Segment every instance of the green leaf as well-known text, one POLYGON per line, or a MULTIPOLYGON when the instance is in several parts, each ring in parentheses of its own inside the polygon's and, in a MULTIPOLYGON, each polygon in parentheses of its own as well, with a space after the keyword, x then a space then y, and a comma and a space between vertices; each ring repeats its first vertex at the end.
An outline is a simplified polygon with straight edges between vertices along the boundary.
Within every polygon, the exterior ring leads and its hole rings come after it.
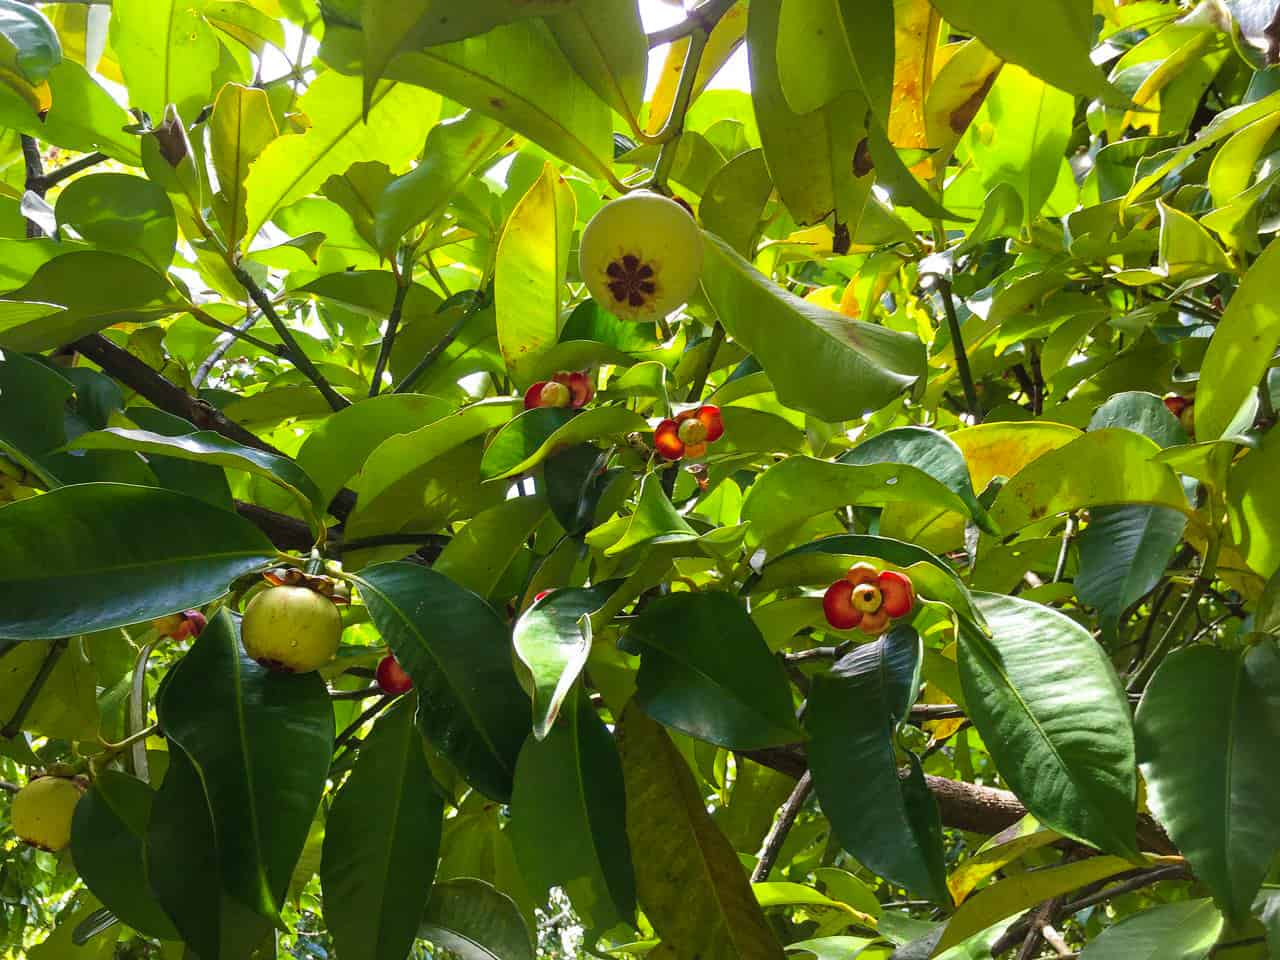
POLYGON ((1188 514, 1190 507, 1176 474, 1166 465, 1150 460, 1160 449, 1155 442, 1130 430, 1109 428, 1091 432, 1038 458, 1015 474, 999 493, 991 509, 991 520, 1007 534, 1047 516, 1092 506, 1133 503, 1167 507, 1188 514))
POLYGON ((1094 412, 1088 427, 1090 431, 1114 427, 1128 429, 1148 437, 1164 448, 1187 443, 1187 433, 1169 410, 1161 398, 1153 394, 1140 391, 1128 391, 1115 394, 1094 412))
POLYGON ((527 700, 516 681, 512 666, 506 626, 482 599, 434 571, 409 563, 384 563, 365 569, 356 580, 375 625, 414 683, 420 697, 417 723, 433 749, 452 763, 473 787, 488 796, 505 802, 510 797, 517 756, 530 727, 527 700))
POLYGON ((433 564, 433 569, 448 577, 461 586, 482 596, 488 596, 498 584, 503 574, 549 513, 549 507, 544 496, 514 497, 475 515, 452 539, 433 564))
POLYGON ((814 678, 804 722, 810 736, 807 752, 818 800, 844 848, 868 868, 897 885, 941 903, 949 903, 938 812, 915 755, 909 755, 910 775, 900 781, 894 747, 895 733, 917 696, 922 645, 918 632, 908 626, 897 626, 881 638, 857 647, 814 678))
POLYGON ((592 0, 586 3, 570 4, 568 11, 547 17, 546 22, 557 44, 577 73, 613 110, 633 124, 640 113, 644 98, 649 48, 637 4, 632 0, 592 0))
POLYGON ((637 679, 636 704, 654 719, 698 739, 736 750, 758 749, 794 742, 804 737, 796 723, 790 689, 783 666, 770 653, 759 631, 741 604, 729 594, 717 591, 672 594, 647 604, 628 632, 628 638, 639 645, 643 657, 637 679))
POLYGON ((580 411, 548 407, 539 407, 524 412, 504 426, 486 448, 481 470, 482 478, 488 480, 508 478, 526 472, 545 460, 555 451, 561 448, 647 430, 647 423, 641 416, 621 406, 602 406, 580 411))
POLYGON ((33 319, 7 309, 0 309, 0 347, 27 352, 39 352, 66 344, 116 323, 144 321, 180 311, 179 303, 158 303, 171 288, 163 274, 134 258, 107 252, 81 250, 60 255, 41 266, 25 286, 4 294, 7 300, 61 305, 65 309, 56 315, 33 319))
POLYGON ((1147 788, 1148 805, 1233 923, 1244 923, 1280 842, 1280 817, 1269 800, 1280 787, 1280 774, 1272 760, 1273 738, 1280 727, 1280 654, 1273 640, 1265 640, 1242 654, 1200 645, 1173 652, 1161 665, 1147 687, 1135 718, 1138 758, 1147 788))
POLYGON ((562 588, 528 608, 513 626, 512 640, 517 672, 532 701, 534 736, 540 741, 551 733, 563 702, 586 664, 592 643, 592 629, 589 614, 598 609, 611 591, 598 588, 562 588))
POLYGON ((405 698, 379 720, 361 746, 354 768, 335 797, 326 821, 321 871, 326 923, 338 950, 353 960, 402 960, 411 948, 429 898, 439 853, 443 805, 433 783, 421 735, 413 723, 413 699, 405 698))
POLYGON ((138 165, 140 161, 137 136, 120 130, 132 119, 106 90, 96 83, 82 65, 72 60, 64 60, 51 71, 48 82, 53 103, 42 119, 27 101, 6 84, 0 83, 0 124, 64 148, 87 152, 99 149, 116 159, 131 165, 138 165))
POLYGON ((453 952, 462 960, 535 960, 533 937, 517 906, 508 896, 482 880, 463 878, 436 883, 418 931, 419 937, 453 952))
POLYGON ((148 431, 112 428, 83 434, 69 444, 69 449, 104 450, 133 450, 141 453, 216 465, 231 469, 242 470, 278 485, 297 500, 313 531, 318 534, 323 531, 322 519, 326 504, 314 482, 295 462, 285 457, 242 445, 211 431, 201 431, 179 436, 171 436, 148 431))
POLYGON ((1261 444, 1232 466, 1228 479, 1226 498, 1233 534, 1250 568, 1268 578, 1280 565, 1280 540, 1275 533, 1278 528, 1272 525, 1280 514, 1280 500, 1274 494, 1275 467, 1280 461, 1280 437, 1272 437, 1269 433, 1264 435, 1261 444))
POLYGON ((111 41, 128 89, 130 106, 145 110, 158 126, 168 105, 175 105, 181 118, 188 123, 193 122, 200 111, 212 98, 214 77, 220 61, 220 40, 202 15, 203 3, 198 0, 122 0, 112 6, 111 41))
MULTIPOLYGON (((216 835, 209 802, 199 773, 185 751, 173 744, 168 752, 168 767, 154 798, 145 841, 146 873, 149 884, 186 943, 203 957, 247 956, 272 933, 272 924, 222 889, 216 835)), ((218 629, 215 622, 209 629, 218 629)))
MULTIPOLYGON (((197 498, 225 510, 234 510, 234 503, 224 470, 218 466, 164 456, 151 456, 146 464, 155 475, 160 485, 197 498)), ((126 417, 144 430, 167 436, 183 436, 191 431, 191 422, 153 407, 131 406, 124 411, 126 417)))
POLYGON ((1000 833, 992 837, 968 858, 958 865, 948 878, 948 887, 956 902, 961 902, 971 894, 976 886, 988 877, 1028 853, 1060 840, 1060 834, 1043 827, 1031 815, 1026 815, 1000 833))
POLYGON ((1104 931, 1080 953, 1082 960, 1201 960, 1209 954, 1223 931, 1223 919, 1211 900, 1199 899, 1158 905, 1126 917, 1104 931))
POLYGON ((3 0, 0 4, 0 35, 12 48, 12 53, 5 51, 5 58, 14 57, 13 61, 25 79, 34 84, 44 82, 52 69, 62 62, 63 52, 57 32, 44 14, 37 9, 15 0, 3 0))
POLYGON ((529 383, 528 369, 535 359, 557 341, 561 325, 560 307, 576 213, 576 199, 566 179, 548 161, 538 179, 515 206, 504 229, 498 247, 494 279, 498 342, 507 367, 520 387, 529 383))
POLYGON ((855 233, 873 183, 873 176, 855 177, 850 160, 865 131, 862 114, 850 117, 850 108, 864 103, 859 95, 845 95, 837 102, 805 116, 794 113, 786 101, 778 75, 777 53, 781 0, 756 0, 749 9, 747 34, 752 102, 768 167, 782 199, 796 221, 801 225, 818 223, 835 211, 836 219, 855 233), (805 144, 805 149, 795 150, 796 144, 805 144))
POLYGON ((440 113, 440 97, 406 84, 382 83, 374 93, 366 116, 362 106, 359 81, 330 70, 317 77, 299 100, 298 107, 312 123, 305 133, 279 137, 266 146, 252 164, 245 185, 247 196, 247 235, 251 240, 276 210, 314 192, 332 174, 344 172, 351 164, 375 155, 397 170, 420 152, 426 134, 440 113))
MULTIPOLYGON (((480 36, 402 53, 385 72, 389 78, 427 87, 467 107, 490 116, 591 175, 608 179, 612 154, 608 108, 579 77, 555 41, 548 26, 539 19, 528 19, 494 28, 480 36)), ((341 70, 357 69, 359 35, 355 31, 327 28, 322 55, 341 70)), ((382 0, 385 6, 401 6, 393 0, 382 0)), ((522 4, 530 12, 537 8, 522 4)))
POLYGON ((92 786, 77 805, 73 822, 71 851, 76 870, 87 887, 123 922, 149 936, 164 940, 178 939, 178 934, 172 923, 152 894, 146 878, 143 847, 153 801, 153 790, 146 783, 116 771, 104 770, 95 778, 92 786))
POLYGON ((318 673, 289 675, 265 669, 244 655, 230 614, 220 610, 188 652, 170 672, 156 706, 163 734, 186 754, 198 772, 208 799, 216 837, 218 866, 224 890, 260 916, 274 922, 325 786, 333 747, 334 720, 326 688, 318 673))
MULTIPOLYGON (((970 492, 969 501, 911 463, 890 462, 837 463, 794 455, 768 469, 748 490, 743 502, 742 519, 752 524, 746 535, 751 546, 763 546, 772 552, 789 545, 809 518, 845 506, 881 506, 889 503, 925 501, 945 507, 966 517, 971 515, 971 504, 977 505, 970 492)), ((890 452, 881 445, 879 454, 890 452)))
POLYGON ((375 214, 376 246, 383 255, 390 255, 401 237, 420 224, 433 224, 444 212, 467 178, 499 148, 508 135, 505 127, 485 115, 472 111, 460 117, 438 123, 428 133, 422 159, 413 170, 389 183, 377 199, 375 214))
MULTIPOLYGON (((67 740, 92 740, 100 735, 100 719, 96 701, 97 676, 76 642, 58 658, 23 721, 23 729, 29 733, 67 740)), ((10 644, 0 644, 0 717, 12 718, 41 671, 52 649, 49 642, 27 642, 10 649, 10 644)))
POLYGON ((1280 300, 1270 279, 1280 265, 1280 244, 1271 242, 1245 274, 1218 322, 1201 366, 1200 380, 1196 391, 1195 424, 1197 437, 1201 440, 1212 440, 1223 436, 1240 407, 1259 382, 1280 340, 1280 300))
POLYGON ((162 188, 144 178, 118 173, 97 173, 75 179, 60 192, 55 209, 60 227, 69 225, 82 237, 106 250, 139 256, 144 262, 163 272, 167 269, 173 257, 177 239, 177 223, 171 202, 162 188))
POLYGON ((732 249, 748 258, 752 257, 754 242, 766 204, 773 190, 773 181, 762 150, 756 149, 743 152, 730 160, 712 177, 702 195, 699 211, 700 221, 707 230, 723 239, 732 249))
POLYGON ((602 549, 606 557, 612 557, 644 544, 686 543, 697 539, 697 534, 678 512, 663 489, 657 473, 649 473, 642 479, 639 496, 634 511, 631 515, 616 518, 594 528, 586 537, 587 544, 597 549, 602 549))
POLYGON ((807 114, 832 102, 847 90, 856 89, 864 96, 881 125, 888 122, 893 83, 895 52, 893 0, 860 3, 855 0, 821 0, 817 2, 784 2, 778 28, 776 56, 779 79, 789 107, 797 114, 807 114))
POLYGON ((670 953, 680 960, 780 960, 785 954, 765 919, 735 852, 707 813, 702 795, 685 761, 661 726, 631 701, 622 715, 616 730, 626 789, 626 829, 631 848, 644 853, 635 862, 636 891, 646 916, 670 953))
POLYGON ((960 633, 960 676, 969 713, 1002 775, 1030 812, 1045 825, 1069 837, 1124 856, 1135 854, 1136 790, 1132 725, 1125 691, 1101 647, 1083 627, 1054 609, 1018 598, 975 593, 976 602, 992 633, 989 638, 962 622, 960 633))
POLYGON ((225 594, 232 579, 266 565, 277 553, 258 528, 237 515, 169 490, 116 484, 94 483, 65 487, 2 508, 4 521, 0 526, 0 637, 27 639, 64 637, 132 624, 205 604, 225 594), (55 539, 48 535, 54 529, 61 531, 55 539))
POLYGON ((512 843, 521 869, 538 901, 544 901, 553 885, 565 889, 588 930, 606 930, 622 922, 633 924, 636 910, 632 859, 624 822, 625 794, 622 770, 613 738, 581 688, 568 700, 564 714, 543 739, 529 738, 520 754, 511 806, 512 843))
POLYGON ((950 437, 938 431, 922 427, 900 427, 887 430, 859 443, 856 447, 837 458, 840 463, 855 465, 882 463, 900 463, 916 467, 949 489, 966 504, 968 516, 987 532, 999 534, 998 530, 992 527, 985 509, 978 500, 974 491, 964 454, 950 437))
POLYGON ((266 91, 229 82, 219 90, 209 122, 209 153, 218 178, 219 190, 214 196, 213 202, 227 247, 237 252, 247 232, 246 185, 251 165, 278 136, 279 132, 266 91))
POLYGON ((702 278, 704 289, 730 335, 757 358, 771 379, 781 404, 831 422, 859 417, 866 411, 880 408, 911 386, 924 372, 924 348, 917 337, 849 318, 800 299, 762 275, 720 239, 704 233, 706 258, 702 278))
MULTIPOLYGON (((1075 100, 1072 95, 1047 84, 1034 73, 1013 65, 1007 65, 999 73, 959 148, 959 155, 975 164, 984 187, 989 191, 1003 184, 1013 188, 1021 202, 1023 223, 1030 223, 1042 209, 1052 193, 1059 175, 1073 123, 1075 100)), ((1052 0, 1046 6, 1058 6, 1061 0, 1052 0)))
POLYGON ((33 464, 42 456, 65 443, 64 408, 74 389, 73 384, 64 376, 49 366, 13 351, 0 351, 0 447, 19 461, 33 464))
POLYGON ((1135 865, 1131 860, 1114 856, 1098 856, 1075 862, 1029 871, 1004 878, 968 898, 950 919, 943 935, 934 950, 934 957, 1000 921, 1056 896, 1070 892, 1119 873, 1133 869, 1135 865))
POLYGON ((1101 72, 1090 60, 1093 37, 1092 6, 1089 0, 1047 0, 1030 8, 1017 0, 931 0, 934 7, 953 28, 975 36, 999 56, 1026 69, 1043 80, 1075 95, 1100 99, 1113 106, 1124 107, 1129 99, 1109 84, 1101 72))
POLYGON ((1181 513, 1162 507, 1132 505, 1091 508, 1089 521, 1077 541, 1080 568, 1073 585, 1082 603, 1097 609, 1104 640, 1114 638, 1123 611, 1146 595, 1160 580, 1186 528, 1187 518, 1181 513))

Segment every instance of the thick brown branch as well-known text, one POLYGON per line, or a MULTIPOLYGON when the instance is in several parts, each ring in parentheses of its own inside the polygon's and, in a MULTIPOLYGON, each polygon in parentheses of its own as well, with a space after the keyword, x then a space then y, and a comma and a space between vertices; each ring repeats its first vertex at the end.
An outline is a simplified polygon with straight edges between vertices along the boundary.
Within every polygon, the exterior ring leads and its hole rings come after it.
MULTIPOLYGON (((210 430, 246 446, 283 456, 282 452, 225 416, 215 407, 187 393, 141 360, 113 343, 101 334, 94 334, 75 342, 74 349, 90 359, 105 372, 119 380, 158 408, 192 423, 199 430, 210 430)), ((336 517, 344 520, 354 507, 355 493, 345 489, 336 494, 328 509, 336 517)))

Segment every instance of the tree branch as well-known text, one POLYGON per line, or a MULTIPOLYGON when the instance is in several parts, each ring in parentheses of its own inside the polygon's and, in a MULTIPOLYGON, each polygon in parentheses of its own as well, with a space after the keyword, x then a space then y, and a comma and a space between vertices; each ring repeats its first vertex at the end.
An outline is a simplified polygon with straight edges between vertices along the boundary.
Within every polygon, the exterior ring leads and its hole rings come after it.
POLYGON ((982 418, 982 412, 966 351, 955 305, 950 280, 944 276, 936 275, 936 280, 939 289, 952 343, 957 374, 962 386, 968 412, 979 422, 982 418))
POLYGON ((336 392, 316 366, 305 354, 290 330, 277 313, 271 300, 248 272, 237 264, 230 268, 235 276, 264 314, 289 352, 289 358, 306 377, 311 380, 335 412, 350 406, 350 401, 336 392))
POLYGON ((38 191, 42 194, 50 188, 73 175, 98 164, 108 159, 106 154, 94 151, 41 176, 39 181, 42 188, 38 191))
MULTIPOLYGON (((199 430, 211 430, 241 444, 281 456, 285 454, 228 418, 210 404, 190 395, 135 356, 117 346, 101 334, 94 334, 73 343, 74 348, 98 365, 102 370, 128 386, 156 407, 190 422, 199 430)), ((329 505, 329 512, 343 520, 355 506, 355 493, 344 489, 337 494, 329 505)))
POLYGON ((792 792, 781 808, 764 841, 762 851, 751 875, 751 882, 756 883, 765 881, 776 862, 784 842, 799 813, 812 790, 812 781, 810 772, 805 769, 792 792))
POLYGON ((647 35, 648 46, 652 48, 674 42, 688 36, 696 29, 701 28, 709 33, 728 10, 735 6, 736 0, 710 0, 689 12, 686 19, 669 27, 661 29, 647 35))
POLYGON ((405 273, 397 284, 393 305, 388 317, 386 330, 383 337, 375 367, 369 392, 369 397, 376 397, 381 390, 383 375, 388 366, 403 312, 404 305, 411 281, 408 275, 408 267, 406 263, 405 273))

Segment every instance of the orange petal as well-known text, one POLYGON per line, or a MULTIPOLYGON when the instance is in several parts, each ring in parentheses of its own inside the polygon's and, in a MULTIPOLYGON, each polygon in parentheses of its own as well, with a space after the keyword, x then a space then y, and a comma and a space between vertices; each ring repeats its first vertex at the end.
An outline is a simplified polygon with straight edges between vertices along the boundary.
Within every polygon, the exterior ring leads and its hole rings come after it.
POLYGON ((685 454, 685 444, 679 439, 677 420, 667 419, 662 421, 654 431, 654 447, 663 458, 674 461, 679 459, 685 454))

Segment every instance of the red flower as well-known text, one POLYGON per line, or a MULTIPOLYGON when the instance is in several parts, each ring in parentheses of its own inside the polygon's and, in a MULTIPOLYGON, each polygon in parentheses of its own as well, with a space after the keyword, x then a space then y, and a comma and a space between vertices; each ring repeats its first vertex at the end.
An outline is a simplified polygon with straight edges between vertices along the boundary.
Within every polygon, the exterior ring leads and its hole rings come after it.
POLYGON ((846 575, 828 588, 823 599, 824 613, 829 624, 836 629, 849 629, 857 627, 867 634, 878 635, 886 630, 892 620, 909 614, 915 603, 914 589, 909 577, 896 571, 879 571, 871 564, 859 563, 850 568, 846 575))
POLYGON ((580 409, 594 397, 594 388, 587 373, 579 372, 558 372, 550 381, 541 381, 533 383, 524 394, 524 406, 526 410, 538 407, 568 407, 574 409, 580 409))
POLYGON ((153 621, 153 626, 164 636, 177 640, 198 637, 203 631, 207 624, 206 616, 198 610, 191 609, 182 612, 169 615, 153 621))
POLYGON ((686 457, 697 458, 705 455, 707 444, 715 441, 723 435, 724 429, 720 409, 713 405, 703 405, 697 408, 683 412, 673 419, 663 420, 654 431, 654 446, 663 458, 674 461, 686 457))

